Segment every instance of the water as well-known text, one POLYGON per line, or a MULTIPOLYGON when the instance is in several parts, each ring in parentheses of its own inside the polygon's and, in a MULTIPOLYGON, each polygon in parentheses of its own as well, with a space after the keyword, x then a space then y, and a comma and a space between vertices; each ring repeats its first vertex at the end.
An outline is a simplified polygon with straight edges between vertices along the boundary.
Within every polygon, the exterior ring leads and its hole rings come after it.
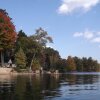
POLYGON ((49 74, 41 75, 0 75, 0 100, 100 100, 100 73, 67 73, 69 74, 57 75, 47 75, 49 74))

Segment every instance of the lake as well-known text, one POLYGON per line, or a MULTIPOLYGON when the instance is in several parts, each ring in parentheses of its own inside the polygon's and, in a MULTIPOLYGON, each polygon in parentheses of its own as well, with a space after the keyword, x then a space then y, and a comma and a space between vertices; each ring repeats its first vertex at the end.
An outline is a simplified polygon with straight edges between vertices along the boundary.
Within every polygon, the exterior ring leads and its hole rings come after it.
POLYGON ((0 75, 0 100, 100 100, 100 73, 66 73, 68 74, 52 75, 47 74, 41 75, 0 75))

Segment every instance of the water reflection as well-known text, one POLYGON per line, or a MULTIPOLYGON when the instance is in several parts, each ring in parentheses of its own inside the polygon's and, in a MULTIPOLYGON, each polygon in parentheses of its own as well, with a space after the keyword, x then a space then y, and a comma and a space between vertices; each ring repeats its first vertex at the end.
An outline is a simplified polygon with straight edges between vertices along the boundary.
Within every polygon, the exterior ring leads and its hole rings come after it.
POLYGON ((14 93, 14 86, 15 82, 14 84, 15 80, 14 82, 14 77, 12 77, 9 75, 0 75, 0 100, 13 100, 15 100, 11 98, 13 98, 12 95, 13 91, 14 93), (9 98, 10 99, 8 99, 8 98, 9 98))
POLYGON ((55 75, 51 75, 47 74, 45 75, 0 75, 0 100, 86 100, 92 100, 93 96, 96 100, 100 100, 98 99, 100 96, 99 97, 100 90, 100 75, 96 74, 86 75, 82 74, 82 75, 75 74, 71 74, 55 75))

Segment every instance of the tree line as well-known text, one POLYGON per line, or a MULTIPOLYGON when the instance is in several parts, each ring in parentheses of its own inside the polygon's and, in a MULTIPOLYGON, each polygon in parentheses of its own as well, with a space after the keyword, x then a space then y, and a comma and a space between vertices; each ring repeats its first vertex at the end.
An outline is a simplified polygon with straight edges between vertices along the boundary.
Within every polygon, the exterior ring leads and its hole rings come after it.
POLYGON ((75 57, 68 56, 67 61, 67 69, 65 70, 69 71, 73 71, 84 72, 95 72, 100 71, 100 65, 97 60, 95 60, 91 57, 85 58, 87 57, 84 57, 80 58, 75 56, 75 57))
POLYGON ((97 60, 95 60, 91 57, 88 58, 84 57, 83 58, 67 56, 69 57, 66 59, 61 58, 61 57, 58 51, 52 48, 46 46, 48 42, 49 43, 53 43, 53 39, 49 36, 47 31, 46 31, 42 28, 41 27, 36 30, 35 33, 30 36, 26 36, 28 35, 22 30, 21 30, 18 32, 16 32, 15 27, 11 19, 6 11, 7 10, 0 9, 0 52, 1 58, 0 56, 1 66, 2 66, 9 61, 10 58, 15 65, 16 63, 16 70, 25 69, 31 69, 32 71, 39 70, 44 69, 42 70, 54 72, 55 70, 59 70, 61 72, 69 72, 78 71, 82 72, 89 71, 99 71, 100 66, 97 60))

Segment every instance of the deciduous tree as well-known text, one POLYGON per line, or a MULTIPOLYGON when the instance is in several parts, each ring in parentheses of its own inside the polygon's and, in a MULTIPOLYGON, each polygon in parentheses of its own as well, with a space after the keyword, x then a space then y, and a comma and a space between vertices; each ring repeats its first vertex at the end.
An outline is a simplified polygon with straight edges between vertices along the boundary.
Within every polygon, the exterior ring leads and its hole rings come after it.
POLYGON ((49 36, 48 35, 47 31, 46 31, 41 28, 39 28, 38 30, 37 28, 35 35, 33 35, 33 39, 39 43, 43 46, 47 46, 46 45, 48 42, 53 43, 53 41, 51 37, 49 36))
POLYGON ((3 66, 4 60, 4 55, 3 57, 4 53, 3 55, 4 50, 11 49, 12 49, 16 40, 16 34, 15 27, 11 19, 6 11, 2 9, 0 9, 0 45, 1 59, 1 63, 3 66))
POLYGON ((69 56, 68 55, 67 62, 67 71, 76 71, 76 67, 73 57, 69 56))

